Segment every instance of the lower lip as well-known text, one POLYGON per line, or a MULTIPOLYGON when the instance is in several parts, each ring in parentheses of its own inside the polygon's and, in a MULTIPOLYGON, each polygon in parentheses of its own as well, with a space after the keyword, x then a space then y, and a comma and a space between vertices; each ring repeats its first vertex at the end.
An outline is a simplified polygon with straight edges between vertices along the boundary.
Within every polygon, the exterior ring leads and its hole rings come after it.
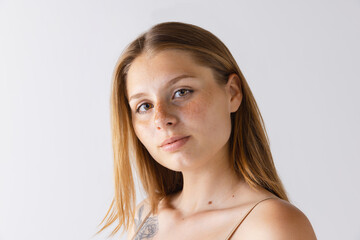
POLYGON ((183 138, 176 141, 170 144, 167 144, 161 147, 164 151, 171 152, 173 152, 177 150, 183 146, 189 139, 190 136, 183 138))

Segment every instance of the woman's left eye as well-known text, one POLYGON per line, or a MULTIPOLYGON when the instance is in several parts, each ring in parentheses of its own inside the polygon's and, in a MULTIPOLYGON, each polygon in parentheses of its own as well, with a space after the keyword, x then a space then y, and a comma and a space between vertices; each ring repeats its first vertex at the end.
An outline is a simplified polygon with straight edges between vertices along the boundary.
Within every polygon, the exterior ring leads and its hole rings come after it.
POLYGON ((177 94, 178 95, 179 97, 183 97, 187 95, 189 94, 187 93, 192 93, 193 91, 194 90, 185 89, 181 89, 177 91, 176 91, 174 95, 175 98, 177 94), (178 94, 176 93, 180 93, 178 94))

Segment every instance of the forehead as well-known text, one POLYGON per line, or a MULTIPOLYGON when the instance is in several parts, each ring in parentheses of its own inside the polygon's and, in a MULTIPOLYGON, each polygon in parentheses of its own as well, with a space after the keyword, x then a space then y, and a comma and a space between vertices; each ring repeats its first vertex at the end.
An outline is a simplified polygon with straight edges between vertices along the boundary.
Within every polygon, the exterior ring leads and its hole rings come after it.
POLYGON ((194 71, 198 67, 197 64, 193 58, 190 53, 184 51, 178 50, 165 50, 154 54, 152 53, 144 53, 137 57, 132 63, 127 74, 129 79, 135 79, 140 76, 145 75, 151 76, 158 75, 176 72, 185 71, 194 71))
POLYGON ((193 76, 197 76, 207 74, 211 69, 200 65, 195 60, 190 53, 179 50, 164 50, 154 54, 143 53, 134 60, 131 65, 128 72, 126 82, 128 94, 129 93, 135 92, 137 88, 148 84, 155 87, 159 84, 162 84, 167 81, 182 74, 193 76))

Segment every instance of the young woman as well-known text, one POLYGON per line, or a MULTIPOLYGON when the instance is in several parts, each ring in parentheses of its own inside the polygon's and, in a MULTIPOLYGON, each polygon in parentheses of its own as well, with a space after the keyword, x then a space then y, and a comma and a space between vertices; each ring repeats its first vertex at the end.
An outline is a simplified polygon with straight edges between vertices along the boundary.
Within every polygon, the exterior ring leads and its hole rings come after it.
POLYGON ((112 92, 112 124, 114 159, 115 197, 103 221, 106 221, 101 231, 117 221, 113 234, 122 228, 128 232, 128 239, 176 239, 180 240, 199 239, 316 239, 312 226, 304 214, 289 202, 285 191, 274 166, 263 121, 255 100, 247 83, 236 62, 225 45, 211 33, 197 26, 175 22, 168 22, 156 25, 132 42, 122 54, 115 70, 112 92), (135 168, 148 197, 135 208, 136 200, 132 167, 135 168))

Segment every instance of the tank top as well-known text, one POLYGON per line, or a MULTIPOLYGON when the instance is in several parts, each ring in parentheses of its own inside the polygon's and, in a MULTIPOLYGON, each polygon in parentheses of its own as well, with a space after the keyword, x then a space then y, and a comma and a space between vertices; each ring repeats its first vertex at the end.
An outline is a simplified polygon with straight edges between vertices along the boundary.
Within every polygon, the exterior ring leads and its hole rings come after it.
MULTIPOLYGON (((230 240, 232 236, 233 236, 235 232, 239 227, 241 224, 251 212, 258 204, 266 200, 276 198, 272 197, 270 197, 261 200, 255 204, 254 205, 245 215, 244 217, 240 219, 238 223, 236 224, 228 235, 225 240, 230 240)), ((140 225, 132 238, 132 240, 134 240, 139 231, 142 227, 151 214, 151 211, 150 211, 140 225)))

